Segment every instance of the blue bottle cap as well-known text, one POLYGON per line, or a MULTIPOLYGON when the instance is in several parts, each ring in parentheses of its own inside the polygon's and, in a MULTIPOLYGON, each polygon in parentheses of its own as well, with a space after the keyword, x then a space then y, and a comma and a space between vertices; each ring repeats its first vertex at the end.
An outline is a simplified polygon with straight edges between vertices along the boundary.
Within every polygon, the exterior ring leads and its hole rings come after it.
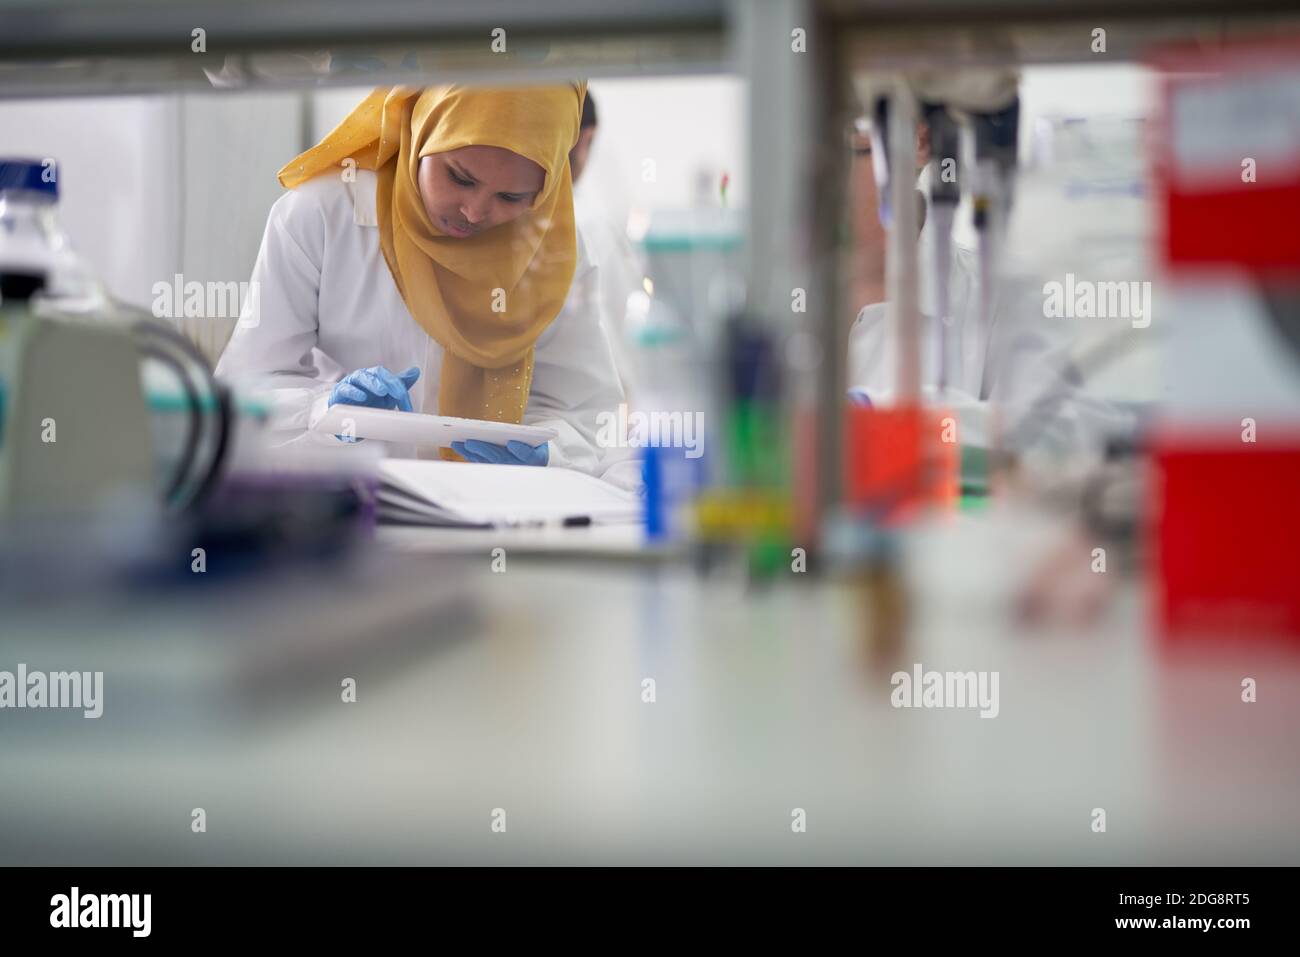
POLYGON ((44 193, 54 199, 58 199, 57 164, 52 160, 37 160, 14 158, 0 158, 0 192, 22 190, 44 193))

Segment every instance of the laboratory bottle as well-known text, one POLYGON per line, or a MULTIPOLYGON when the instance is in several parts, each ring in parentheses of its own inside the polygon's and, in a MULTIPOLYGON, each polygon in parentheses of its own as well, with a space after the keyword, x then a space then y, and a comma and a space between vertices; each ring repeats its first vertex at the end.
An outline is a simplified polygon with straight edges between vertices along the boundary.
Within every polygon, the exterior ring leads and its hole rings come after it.
POLYGON ((89 264, 77 254, 62 224, 59 214, 58 165, 52 160, 0 158, 0 269, 12 286, 21 276, 44 277, 44 287, 36 298, 63 314, 83 315, 106 314, 112 304, 104 287, 89 264))

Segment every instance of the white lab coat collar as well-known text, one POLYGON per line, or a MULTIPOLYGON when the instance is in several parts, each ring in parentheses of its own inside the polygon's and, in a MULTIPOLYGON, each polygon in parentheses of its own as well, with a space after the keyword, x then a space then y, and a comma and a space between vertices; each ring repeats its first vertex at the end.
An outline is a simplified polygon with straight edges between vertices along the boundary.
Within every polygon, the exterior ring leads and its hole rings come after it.
POLYGON ((355 225, 378 227, 376 203, 377 177, 373 171, 357 169, 355 181, 346 184, 354 209, 354 221, 355 225))

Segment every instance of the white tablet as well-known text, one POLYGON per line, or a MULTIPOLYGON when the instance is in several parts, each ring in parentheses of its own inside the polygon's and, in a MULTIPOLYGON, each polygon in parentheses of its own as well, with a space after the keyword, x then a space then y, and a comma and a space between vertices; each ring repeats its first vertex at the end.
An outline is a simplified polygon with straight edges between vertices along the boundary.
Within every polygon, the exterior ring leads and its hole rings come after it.
POLYGON ((345 434, 360 438, 426 446, 449 447, 454 442, 472 439, 503 445, 512 440, 535 446, 559 437, 556 429, 515 424, 364 407, 340 403, 331 407, 310 426, 312 430, 336 435, 345 434))

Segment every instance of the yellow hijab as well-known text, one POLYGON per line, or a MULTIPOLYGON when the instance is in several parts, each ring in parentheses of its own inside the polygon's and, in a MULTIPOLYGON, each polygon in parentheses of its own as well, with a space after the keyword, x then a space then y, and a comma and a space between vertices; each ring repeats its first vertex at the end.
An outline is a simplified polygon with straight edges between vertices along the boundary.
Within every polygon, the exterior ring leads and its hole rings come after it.
POLYGON ((586 83, 495 89, 448 85, 425 88, 377 88, 318 144, 279 170, 279 183, 290 189, 349 160, 378 174, 376 204, 382 252, 410 314, 444 350, 439 393, 439 414, 521 423, 530 390, 536 340, 557 316, 567 296, 576 264, 576 235, 568 154, 577 140, 586 83), (545 172, 544 185, 526 214, 467 238, 448 237, 430 223, 417 183, 420 158, 472 144, 505 148, 538 164, 545 172))

